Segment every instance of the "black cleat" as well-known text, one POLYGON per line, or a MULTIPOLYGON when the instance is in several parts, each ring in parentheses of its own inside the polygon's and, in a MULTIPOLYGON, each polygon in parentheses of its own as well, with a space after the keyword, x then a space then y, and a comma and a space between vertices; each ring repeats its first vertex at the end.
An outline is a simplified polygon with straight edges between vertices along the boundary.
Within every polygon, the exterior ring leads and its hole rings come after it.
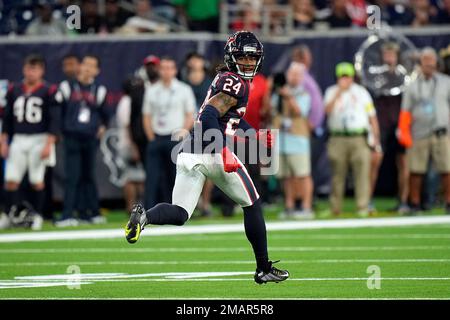
POLYGON ((132 208, 130 215, 130 219, 125 228, 125 234, 126 238, 129 243, 136 243, 139 238, 140 234, 143 229, 143 224, 141 223, 142 219, 142 215, 145 215, 145 211, 144 207, 140 204, 135 204, 132 208))
POLYGON ((290 275, 288 271, 286 270, 281 270, 274 267, 273 264, 274 264, 280 261, 279 260, 274 262, 270 261, 269 260, 270 266, 270 270, 269 272, 265 272, 261 270, 257 269, 254 276, 254 279, 256 283, 261 284, 269 282, 275 282, 277 283, 286 280, 290 275))

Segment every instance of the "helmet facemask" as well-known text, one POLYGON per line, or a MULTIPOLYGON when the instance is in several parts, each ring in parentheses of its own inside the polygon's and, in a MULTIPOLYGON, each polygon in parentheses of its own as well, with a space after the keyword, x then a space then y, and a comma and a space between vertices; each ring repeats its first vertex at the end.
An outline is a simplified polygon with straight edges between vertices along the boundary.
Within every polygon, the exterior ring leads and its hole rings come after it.
POLYGON ((261 55, 236 55, 232 54, 231 57, 233 63, 235 64, 236 72, 238 74, 244 79, 249 80, 253 79, 255 76, 259 71, 261 67, 262 57, 261 55), (256 65, 238 63, 239 58, 243 57, 245 56, 249 56, 254 57, 256 61, 256 65), (253 67, 253 71, 247 71, 244 69, 249 67, 253 67))

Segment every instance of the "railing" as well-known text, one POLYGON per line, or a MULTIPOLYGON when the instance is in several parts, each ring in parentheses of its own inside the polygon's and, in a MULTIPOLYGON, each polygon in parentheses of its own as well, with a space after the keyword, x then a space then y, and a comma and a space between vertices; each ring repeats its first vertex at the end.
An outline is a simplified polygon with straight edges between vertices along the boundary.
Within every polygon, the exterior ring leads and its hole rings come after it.
POLYGON ((232 26, 237 23, 251 27, 248 30, 264 36, 276 36, 289 35, 293 29, 293 16, 292 7, 288 5, 265 5, 258 8, 255 7, 250 4, 238 5, 232 5, 222 2, 220 14, 220 33, 225 34, 233 33, 232 26))

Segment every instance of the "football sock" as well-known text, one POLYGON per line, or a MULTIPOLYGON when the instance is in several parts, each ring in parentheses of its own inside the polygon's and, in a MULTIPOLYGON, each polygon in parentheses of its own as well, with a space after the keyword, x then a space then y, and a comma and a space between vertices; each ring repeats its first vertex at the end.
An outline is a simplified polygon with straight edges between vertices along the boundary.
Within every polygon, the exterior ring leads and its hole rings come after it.
POLYGON ((5 207, 4 209, 7 214, 10 212, 12 206, 17 205, 18 205, 18 192, 17 190, 11 191, 5 190, 4 193, 5 203, 5 207))
POLYGON ((45 191, 43 190, 34 190, 33 189, 32 194, 31 202, 36 212, 42 215, 43 213, 43 207, 45 199, 45 191))
POLYGON ((262 212, 261 201, 259 198, 253 205, 247 207, 243 207, 244 215, 244 223, 245 231, 247 238, 252 245, 256 260, 258 269, 267 272, 270 270, 270 264, 268 259, 266 227, 263 214, 262 212))
POLYGON ((188 220, 189 216, 186 210, 180 206, 174 205, 167 203, 161 203, 146 211, 145 216, 146 214, 146 224, 161 225, 175 225, 180 226, 184 224, 188 220))

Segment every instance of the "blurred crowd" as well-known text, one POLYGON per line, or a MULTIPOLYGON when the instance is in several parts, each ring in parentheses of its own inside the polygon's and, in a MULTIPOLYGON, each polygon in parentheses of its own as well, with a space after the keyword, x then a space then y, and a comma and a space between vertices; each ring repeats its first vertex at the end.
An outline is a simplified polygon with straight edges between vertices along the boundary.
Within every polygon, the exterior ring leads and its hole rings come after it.
MULTIPOLYGON (((394 161, 398 175, 398 205, 391 210, 413 215, 437 205, 444 208, 450 214, 450 57, 450 46, 438 53, 431 47, 422 48, 416 62, 416 76, 404 89, 393 92, 372 92, 358 78, 353 63, 343 61, 334 66, 335 84, 322 91, 310 71, 315 61, 307 45, 299 45, 293 48, 285 71, 268 76, 259 74, 253 79, 245 118, 255 129, 270 128, 278 130, 279 169, 276 176, 263 176, 259 163, 246 165, 265 204, 275 203, 277 193, 283 197, 283 208, 279 213, 280 218, 310 219, 316 216, 314 200, 315 190, 311 172, 317 164, 312 161, 311 148, 319 132, 325 132, 327 157, 331 170, 330 213, 337 216, 343 212, 343 201, 351 173, 357 215, 364 217, 376 211, 372 200, 380 166, 383 161, 394 161)), ((46 194, 50 194, 55 143, 63 144, 65 178, 62 215, 54 220, 57 227, 73 226, 82 223, 101 223, 105 221, 100 212, 96 183, 95 158, 101 140, 111 120, 104 108, 107 88, 95 80, 101 71, 101 58, 88 54, 82 57, 69 54, 60 63, 66 79, 59 84, 51 85, 45 82, 45 59, 36 53, 26 58, 23 68, 23 83, 10 84, 2 119, 1 157, 7 161, 5 168, 0 225, 12 217, 20 217, 20 212, 34 212, 30 223, 38 230, 42 222, 40 215, 44 210, 46 194), (25 185, 21 184, 27 170, 29 175, 25 185)), ((182 133, 175 142, 172 135, 181 129, 190 130, 215 75, 215 68, 199 53, 192 51, 180 65, 170 56, 148 55, 137 70, 124 79, 123 94, 116 109, 115 118, 119 130, 118 155, 125 168, 124 198, 128 211, 137 200, 150 207, 161 201, 170 202, 176 169, 171 157, 174 147, 185 137, 182 133)), ((399 59, 399 45, 387 40, 380 49, 381 64, 378 69, 391 87, 395 87, 404 80, 399 59)), ((234 203, 210 183, 206 183, 198 207, 199 216, 212 215, 211 203, 216 203, 225 217, 234 213, 234 203)))
POLYGON ((267 13, 268 30, 273 33, 281 33, 287 29, 280 28, 281 23, 292 24, 294 30, 305 30, 331 28, 356 28, 365 27, 368 16, 368 6, 375 5, 379 8, 372 12, 383 21, 392 26, 419 26, 450 24, 450 0, 188 0, 81 0, 77 1, 59 0, 23 0, 21 1, 0 1, 0 35, 19 35, 118 34, 161 33, 188 31, 220 32, 220 23, 225 23, 225 33, 242 29, 258 32, 263 29, 264 19, 267 13), (74 3, 80 7, 81 28, 72 30, 66 27, 67 18, 74 12, 66 9, 74 3), (221 12, 227 13, 221 16, 221 12))

